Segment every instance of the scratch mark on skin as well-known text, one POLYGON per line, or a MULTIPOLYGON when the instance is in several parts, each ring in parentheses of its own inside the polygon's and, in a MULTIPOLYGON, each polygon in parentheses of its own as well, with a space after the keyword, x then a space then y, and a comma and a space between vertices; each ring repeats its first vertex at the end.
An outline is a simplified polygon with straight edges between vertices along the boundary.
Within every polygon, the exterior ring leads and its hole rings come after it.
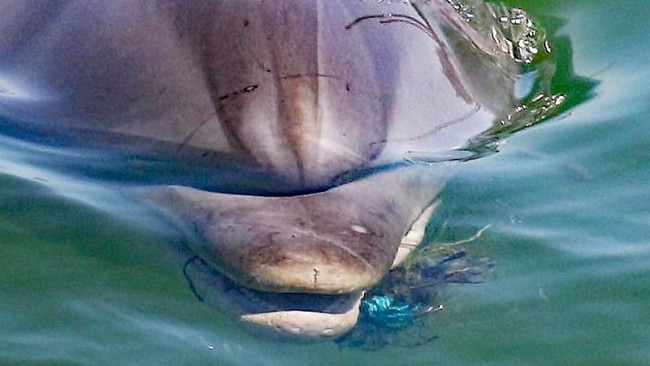
POLYGON ((298 78, 308 78, 312 77, 317 78, 322 78, 341 79, 334 75, 315 73, 317 74, 293 74, 281 75, 278 80, 284 80, 298 78))
MULTIPOLYGON (((217 97, 217 102, 222 103, 227 100, 231 100, 245 94, 253 92, 259 88, 259 84, 252 84, 245 87, 230 93, 217 97)), ((205 125, 209 123, 212 118, 216 113, 216 110, 215 113, 210 114, 204 121, 197 126, 181 141, 179 146, 176 152, 180 152, 184 147, 205 125)))
POLYGON ((243 88, 227 94, 218 97, 217 99, 220 103, 221 102, 228 99, 237 97, 243 94, 249 93, 254 91, 259 88, 259 84, 252 84, 243 88))
POLYGON ((319 272, 315 267, 313 270, 314 275, 313 276, 313 283, 316 287, 317 284, 319 272))
POLYGON ((401 14, 395 14, 390 13, 386 14, 380 14, 363 16, 356 19, 345 27, 346 31, 350 29, 354 26, 366 20, 379 19, 379 23, 384 24, 395 22, 402 22, 416 27, 428 33, 432 32, 428 26, 424 23, 413 17, 401 14))
MULTIPOLYGON (((279 80, 284 80, 298 78, 327 78, 339 80, 341 79, 339 76, 330 74, 316 73, 298 73, 294 74, 281 74, 276 78, 279 80)), ((264 72, 272 74, 277 73, 270 68, 259 62, 256 62, 256 65, 260 67, 264 72)))

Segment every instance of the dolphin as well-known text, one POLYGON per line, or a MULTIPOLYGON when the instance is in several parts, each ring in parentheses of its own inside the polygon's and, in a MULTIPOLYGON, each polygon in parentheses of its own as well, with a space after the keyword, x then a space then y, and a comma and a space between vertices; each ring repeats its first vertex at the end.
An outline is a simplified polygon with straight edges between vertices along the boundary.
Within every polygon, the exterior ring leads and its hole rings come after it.
MULTIPOLYGON (((357 0, 105 0, 4 0, 0 7, 0 133, 40 144, 103 153, 124 158, 118 177, 143 204, 152 205, 187 236, 187 258, 198 259, 186 269, 195 290, 234 312, 246 322, 275 331, 307 337, 339 336, 355 325, 360 297, 422 241, 424 229, 436 206, 438 194, 455 167, 453 162, 418 164, 408 157, 422 153, 446 156, 489 129, 516 104, 514 88, 520 65, 497 48, 487 32, 481 32, 451 1, 423 0, 384 2, 357 0), (164 174, 148 174, 128 164, 129 159, 152 161, 165 167, 164 174)), ((57 168, 75 173, 85 164, 99 168, 103 163, 82 158, 58 164, 57 168)))

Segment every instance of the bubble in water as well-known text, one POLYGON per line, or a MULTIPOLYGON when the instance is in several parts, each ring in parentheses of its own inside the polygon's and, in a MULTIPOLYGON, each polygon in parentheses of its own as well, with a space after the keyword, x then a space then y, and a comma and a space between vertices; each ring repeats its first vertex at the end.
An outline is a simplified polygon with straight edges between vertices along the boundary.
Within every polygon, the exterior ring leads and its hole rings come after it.
POLYGON ((490 35, 494 44, 494 49, 507 54, 516 61, 528 64, 533 62, 539 52, 539 44, 547 45, 545 41, 545 33, 538 29, 526 12, 519 8, 510 8, 503 4, 493 3, 488 3, 478 0, 445 0, 449 5, 469 24, 480 33, 490 35))

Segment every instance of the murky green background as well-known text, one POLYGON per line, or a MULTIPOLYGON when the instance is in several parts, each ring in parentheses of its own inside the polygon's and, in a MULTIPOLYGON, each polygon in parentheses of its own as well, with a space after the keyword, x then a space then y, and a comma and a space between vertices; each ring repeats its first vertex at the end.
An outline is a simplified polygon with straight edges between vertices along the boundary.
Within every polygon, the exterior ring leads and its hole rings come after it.
POLYGON ((161 233, 123 221, 90 206, 60 195, 38 182, 0 175, 0 365, 571 365, 650 365, 650 20, 650 1, 509 1, 540 17, 547 15, 567 21, 558 33, 570 39, 573 49, 573 65, 578 74, 599 80, 595 97, 557 119, 511 136, 496 155, 463 164, 461 171, 443 193, 443 208, 437 221, 447 223, 438 240, 451 241, 473 235, 480 228, 491 225, 480 238, 466 247, 475 255, 489 257, 495 264, 493 276, 483 284, 448 287, 441 298, 446 310, 436 313, 427 327, 439 338, 422 346, 411 348, 395 346, 372 352, 356 349, 340 349, 334 344, 286 344, 263 341, 249 336, 219 313, 198 302, 188 290, 178 266, 160 243, 170 239, 161 233))

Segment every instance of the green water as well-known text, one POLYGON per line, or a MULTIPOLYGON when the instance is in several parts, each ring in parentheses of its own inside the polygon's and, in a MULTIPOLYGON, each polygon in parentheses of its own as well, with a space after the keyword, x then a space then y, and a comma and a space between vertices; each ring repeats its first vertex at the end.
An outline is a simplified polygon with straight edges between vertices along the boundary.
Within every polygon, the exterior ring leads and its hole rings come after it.
POLYGON ((334 344, 287 344, 264 341, 250 336, 222 315, 195 300, 169 253, 155 245, 170 238, 57 194, 39 182, 0 176, 0 365, 570 365, 650 365, 650 168, 650 85, 650 1, 509 1, 539 16, 566 21, 558 33, 571 41, 573 63, 576 73, 599 80, 594 97, 561 117, 511 136, 496 155, 462 164, 461 171, 443 192, 443 208, 436 222, 447 225, 437 240, 452 241, 468 237, 489 224, 481 237, 465 247, 475 255, 489 257, 495 265, 492 276, 483 284, 448 287, 440 299, 446 308, 429 319, 427 330, 439 337, 420 347, 389 347, 373 352, 356 349, 340 349, 334 344))

